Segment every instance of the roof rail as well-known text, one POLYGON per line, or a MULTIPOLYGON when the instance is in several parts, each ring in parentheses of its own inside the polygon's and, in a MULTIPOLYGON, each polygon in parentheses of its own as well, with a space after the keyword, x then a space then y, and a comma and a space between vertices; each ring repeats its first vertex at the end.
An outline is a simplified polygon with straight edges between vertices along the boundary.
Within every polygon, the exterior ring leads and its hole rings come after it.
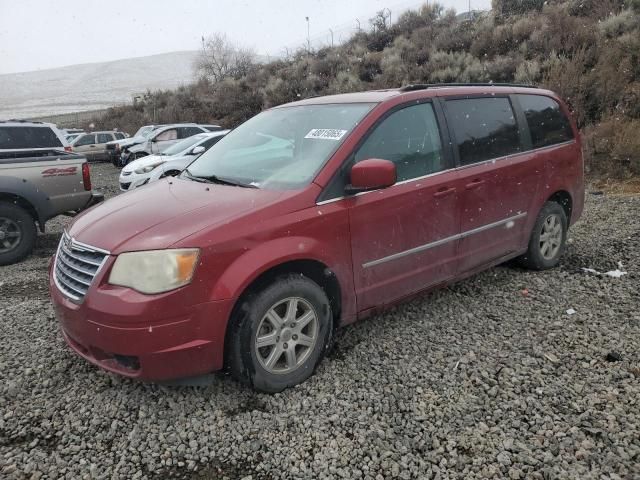
POLYGON ((440 83, 438 84, 410 84, 402 87, 398 90, 402 92, 407 92, 432 88, 453 87, 473 87, 477 86, 490 87, 510 87, 533 88, 538 88, 537 86, 524 84, 510 83, 440 83))
POLYGON ((7 120, 0 120, 0 122, 5 123, 28 123, 39 124, 43 124, 44 122, 25 119, 9 119, 7 120))

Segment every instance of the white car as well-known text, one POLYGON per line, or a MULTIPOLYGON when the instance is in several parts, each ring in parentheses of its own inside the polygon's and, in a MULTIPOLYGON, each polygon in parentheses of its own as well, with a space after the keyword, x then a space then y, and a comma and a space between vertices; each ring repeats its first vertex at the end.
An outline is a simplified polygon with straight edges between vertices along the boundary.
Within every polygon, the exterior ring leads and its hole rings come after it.
POLYGON ((194 160, 225 136, 231 130, 221 130, 213 132, 196 134, 173 145, 160 154, 149 155, 133 161, 126 165, 121 171, 119 179, 120 191, 126 191, 131 190, 167 176, 176 176, 194 160))

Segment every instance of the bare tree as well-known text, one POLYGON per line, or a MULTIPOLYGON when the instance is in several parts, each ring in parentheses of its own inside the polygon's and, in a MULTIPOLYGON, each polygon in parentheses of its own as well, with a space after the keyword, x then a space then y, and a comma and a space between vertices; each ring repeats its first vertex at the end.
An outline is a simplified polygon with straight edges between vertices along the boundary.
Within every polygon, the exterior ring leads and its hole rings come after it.
POLYGON ((229 77, 238 78, 248 73, 255 63, 256 54, 254 50, 249 48, 237 45, 228 40, 225 34, 217 33, 210 36, 206 39, 202 37, 202 49, 195 62, 194 68, 197 76, 201 78, 205 78, 215 83, 229 77))

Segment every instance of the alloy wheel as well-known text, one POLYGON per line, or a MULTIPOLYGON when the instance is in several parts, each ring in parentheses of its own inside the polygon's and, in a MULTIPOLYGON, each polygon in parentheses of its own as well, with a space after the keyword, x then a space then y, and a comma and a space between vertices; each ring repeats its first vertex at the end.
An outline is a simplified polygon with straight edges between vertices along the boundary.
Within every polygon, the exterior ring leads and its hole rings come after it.
POLYGON ((547 217, 543 223, 539 241, 540 241, 540 254, 547 260, 551 260, 556 256, 561 247, 563 234, 562 223, 560 217, 556 214, 552 214, 547 217))
POLYGON ((22 237, 22 231, 19 225, 12 219, 4 217, 0 217, 0 253, 6 253, 16 248, 20 244, 22 237))
POLYGON ((317 342, 319 334, 319 324, 316 312, 308 301, 298 297, 288 297, 273 305, 262 318, 258 327, 255 339, 255 350, 258 361, 267 372, 274 374, 284 374, 292 372, 305 362, 313 350, 317 342))

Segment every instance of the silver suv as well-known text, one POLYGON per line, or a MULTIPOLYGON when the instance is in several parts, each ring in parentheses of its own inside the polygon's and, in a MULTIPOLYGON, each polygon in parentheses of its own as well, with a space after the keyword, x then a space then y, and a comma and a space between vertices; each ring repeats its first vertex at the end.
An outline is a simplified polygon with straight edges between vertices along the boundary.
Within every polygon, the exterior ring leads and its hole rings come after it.
POLYGON ((84 155, 89 161, 102 160, 109 160, 109 155, 106 148, 107 143, 116 140, 121 140, 126 138, 123 132, 105 131, 98 131, 94 132, 86 133, 81 134, 72 141, 71 146, 74 152, 84 155))

